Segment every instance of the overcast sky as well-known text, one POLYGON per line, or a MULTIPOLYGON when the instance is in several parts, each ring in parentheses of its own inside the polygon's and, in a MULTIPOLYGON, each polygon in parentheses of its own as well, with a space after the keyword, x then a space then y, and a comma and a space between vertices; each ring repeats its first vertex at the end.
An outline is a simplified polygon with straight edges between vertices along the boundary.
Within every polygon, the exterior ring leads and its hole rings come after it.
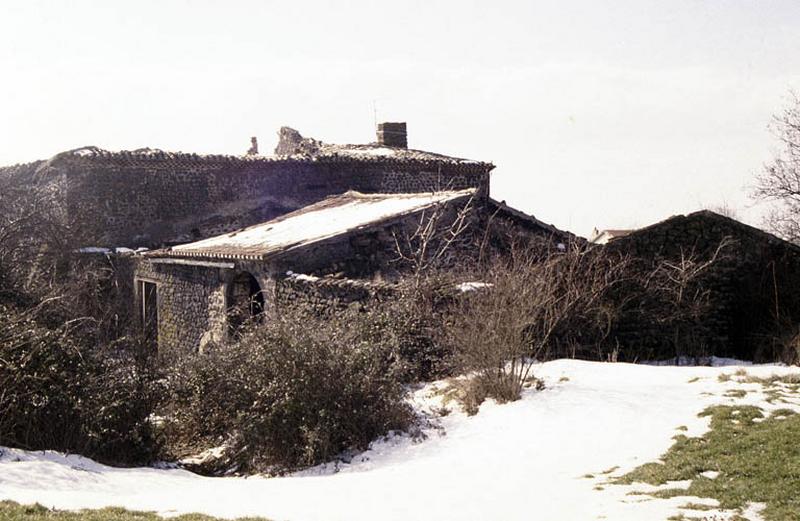
POLYGON ((697 208, 729 205, 746 221, 758 225, 761 211, 747 200, 748 184, 777 146, 767 128, 771 115, 785 105, 789 88, 800 89, 800 1, 706 1, 671 0, 514 2, 466 1, 323 2, 217 1, 1 1, 0 15, 0 165, 30 161, 89 144, 111 149, 157 148, 209 153, 244 153, 252 135, 258 136, 262 152, 274 148, 277 128, 285 124, 326 142, 360 143, 374 141, 374 106, 379 120, 408 121, 409 147, 495 162, 492 195, 560 227, 585 235, 593 228, 633 228, 697 208))

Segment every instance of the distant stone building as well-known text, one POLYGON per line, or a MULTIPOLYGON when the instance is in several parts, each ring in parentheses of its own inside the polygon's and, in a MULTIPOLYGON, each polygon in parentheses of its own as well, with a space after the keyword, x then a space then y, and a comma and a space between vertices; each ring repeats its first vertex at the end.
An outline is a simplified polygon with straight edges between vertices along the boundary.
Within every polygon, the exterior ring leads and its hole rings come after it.
MULTIPOLYGON (((742 359, 775 359, 778 350, 783 349, 793 334, 797 334, 800 315, 800 247, 775 236, 726 216, 705 210, 685 215, 675 216, 658 223, 611 238, 605 244, 605 248, 654 263, 664 259, 678 264, 682 259, 694 255, 700 260, 708 258, 724 239, 731 241, 721 259, 703 279, 711 291, 711 304, 703 322, 709 354, 733 356, 742 359)), ((624 324, 623 340, 632 345, 655 347, 665 339, 656 322, 646 317, 639 321, 629 321, 624 324)))

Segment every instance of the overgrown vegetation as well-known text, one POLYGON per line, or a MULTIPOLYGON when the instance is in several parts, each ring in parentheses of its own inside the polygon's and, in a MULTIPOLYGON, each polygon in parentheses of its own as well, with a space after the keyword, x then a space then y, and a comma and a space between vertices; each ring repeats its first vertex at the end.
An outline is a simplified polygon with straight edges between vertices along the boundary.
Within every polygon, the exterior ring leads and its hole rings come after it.
POLYGON ((169 380, 164 425, 172 450, 178 452, 195 449, 198 441, 205 441, 206 446, 225 444, 226 449, 221 463, 242 472, 281 472, 328 461, 346 451, 363 450, 374 439, 390 431, 406 429, 413 416, 404 399, 406 391, 402 384, 403 366, 394 340, 383 336, 378 317, 369 312, 354 309, 322 318, 296 308, 273 317, 265 324, 254 328, 235 345, 184 361, 169 380))
POLYGON ((800 497, 796 494, 800 487, 800 474, 798 470, 800 446, 796 441, 800 435, 800 416, 787 409, 776 410, 766 417, 761 409, 751 406, 713 406, 700 413, 711 418, 710 430, 702 437, 690 438, 683 435, 676 436, 676 442, 659 462, 646 464, 615 480, 619 484, 631 484, 641 482, 658 485, 677 480, 692 480, 688 490, 673 491, 668 489, 653 494, 660 497, 668 497, 675 494, 717 499, 721 508, 741 510, 750 502, 765 503, 763 515, 767 521, 784 521, 800 519, 800 497), (714 480, 701 474, 706 471, 720 472, 714 480))
POLYGON ((264 323, 255 323, 207 354, 158 361, 135 335, 127 308, 131 296, 123 261, 75 255, 80 236, 58 209, 57 192, 21 189, 19 184, 0 178, 0 411, 0 443, 30 449, 53 449, 79 453, 111 463, 142 463, 157 457, 176 459, 217 447, 221 456, 204 470, 279 473, 327 461, 366 448, 371 441, 391 431, 408 429, 413 420, 403 384, 466 373, 453 394, 469 412, 476 412, 484 399, 517 400, 525 387, 541 388, 533 372, 533 362, 560 355, 612 361, 706 353, 703 317, 711 301, 705 276, 722 259, 728 241, 703 256, 689 250, 678 259, 656 259, 653 264, 579 244, 560 244, 551 238, 520 240, 504 228, 500 234, 473 227, 474 200, 453 209, 443 206, 432 208, 404 235, 395 235, 398 270, 407 274, 392 298, 321 311, 298 306, 273 311, 264 323), (663 342, 656 346, 641 345, 626 324, 654 326, 663 342))
POLYGON ((525 250, 514 250, 509 258, 496 260, 482 277, 483 285, 479 290, 468 291, 454 301, 441 331, 442 341, 450 345, 460 371, 471 375, 462 394, 467 410, 474 410, 484 398, 490 397, 502 402, 519 399, 524 386, 533 378, 532 369, 534 363, 545 358, 559 346, 582 340, 581 336, 602 336, 615 311, 604 304, 604 299, 615 285, 622 280, 622 263, 612 263, 607 259, 577 246, 566 251, 556 250, 544 254, 525 250))
POLYGON ((31 189, 6 172, 0 179, 0 412, 0 444, 32 449, 52 449, 80 453, 111 463, 134 463, 148 461, 158 449, 147 418, 151 415, 155 389, 152 367, 135 339, 124 335, 127 328, 126 302, 119 295, 110 265, 105 259, 79 260, 72 248, 75 236, 69 222, 58 211, 57 192, 31 189))
MULTIPOLYGON (((132 511, 116 507, 91 510, 69 511, 50 509, 40 505, 22 505, 9 501, 0 501, 0 518, 7 521, 161 521, 165 518, 149 512, 132 511)), ((185 514, 168 518, 172 521, 219 521, 219 518, 198 514, 185 514)), ((245 517, 236 519, 239 521, 268 521, 264 518, 245 517)))
POLYGON ((50 449, 79 453, 113 463, 129 463, 147 461, 154 455, 157 447, 148 418, 155 400, 155 384, 147 358, 139 356, 136 346, 119 343, 106 349, 88 348, 64 329, 49 329, 37 323, 33 317, 8 306, 0 305, 0 437, 0 444, 32 449, 50 449))

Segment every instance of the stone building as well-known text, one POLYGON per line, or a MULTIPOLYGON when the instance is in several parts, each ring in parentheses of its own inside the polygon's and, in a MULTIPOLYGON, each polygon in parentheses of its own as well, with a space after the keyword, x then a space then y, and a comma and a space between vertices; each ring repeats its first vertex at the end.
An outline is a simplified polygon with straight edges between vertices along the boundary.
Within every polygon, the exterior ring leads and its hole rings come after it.
MULTIPOLYGON (((705 341, 710 354, 730 356, 742 359, 772 360, 786 356, 779 352, 796 332, 800 316, 800 247, 761 230, 716 213, 705 210, 685 215, 678 215, 655 224, 609 238, 604 248, 629 255, 651 264, 664 260, 676 263, 692 256, 700 262, 711 257, 724 239, 728 242, 717 262, 702 278, 710 291, 711 303, 702 321, 705 331, 705 341)), ((664 341, 664 335, 652 319, 644 316, 644 320, 628 320, 624 322, 623 341, 629 344, 658 348, 657 344, 664 341)))
MULTIPOLYGON (((250 149, 242 156, 205 155, 169 152, 153 149, 112 152, 89 146, 55 155, 52 159, 0 169, 0 175, 48 193, 53 206, 75 232, 76 251, 86 255, 113 255, 123 251, 128 258, 117 276, 125 278, 135 316, 161 348, 170 351, 195 351, 220 340, 249 314, 258 314, 282 302, 310 295, 347 302, 392 290, 390 282, 399 276, 395 238, 417 225, 424 214, 438 207, 449 220, 470 204, 470 230, 482 230, 491 222, 523 234, 549 237, 560 243, 575 237, 490 198, 491 163, 408 149, 406 123, 378 124, 376 143, 338 146, 303 136, 289 127, 280 128, 274 156, 259 155, 257 139, 252 137, 250 149), (132 254, 133 250, 154 249, 145 255, 132 254)), ((475 255, 477 239, 458 249, 456 263, 475 255)), ((502 241, 491 245, 503 249, 502 241)))
POLYGON ((379 294, 391 295, 392 283, 402 277, 397 239, 411 236, 433 211, 440 216, 437 225, 448 229, 462 218, 469 219, 464 236, 453 249, 454 262, 463 263, 477 251, 477 244, 490 216, 502 220, 519 232, 568 240, 568 235, 482 195, 479 187, 461 190, 420 193, 366 194, 350 191, 269 221, 215 237, 145 253, 134 274, 139 314, 163 352, 203 351, 210 342, 219 343, 243 320, 311 293, 339 301, 360 301, 379 294))
POLYGON ((408 148, 405 123, 384 123, 379 126, 376 143, 360 145, 334 145, 303 137, 295 130, 285 127, 280 130, 275 155, 267 156, 254 153, 237 156, 192 154, 151 149, 111 152, 90 146, 58 154, 49 159, 0 169, 0 176, 11 175, 23 182, 50 190, 68 222, 79 224, 82 245, 96 247, 157 247, 209 237, 266 221, 317 202, 327 197, 352 190, 364 193, 399 193, 476 188, 483 195, 489 196, 489 175, 494 166, 490 163, 457 158, 408 148))

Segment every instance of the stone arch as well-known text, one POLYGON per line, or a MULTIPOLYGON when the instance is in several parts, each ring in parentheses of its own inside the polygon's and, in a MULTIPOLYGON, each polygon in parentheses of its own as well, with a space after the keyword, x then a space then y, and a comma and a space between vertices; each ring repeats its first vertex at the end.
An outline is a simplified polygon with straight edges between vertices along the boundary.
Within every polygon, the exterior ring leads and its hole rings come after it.
POLYGON ((229 282, 226 294, 226 308, 228 324, 231 331, 236 331, 244 324, 254 319, 258 320, 263 314, 265 307, 264 293, 257 279, 250 272, 240 272, 229 282))

